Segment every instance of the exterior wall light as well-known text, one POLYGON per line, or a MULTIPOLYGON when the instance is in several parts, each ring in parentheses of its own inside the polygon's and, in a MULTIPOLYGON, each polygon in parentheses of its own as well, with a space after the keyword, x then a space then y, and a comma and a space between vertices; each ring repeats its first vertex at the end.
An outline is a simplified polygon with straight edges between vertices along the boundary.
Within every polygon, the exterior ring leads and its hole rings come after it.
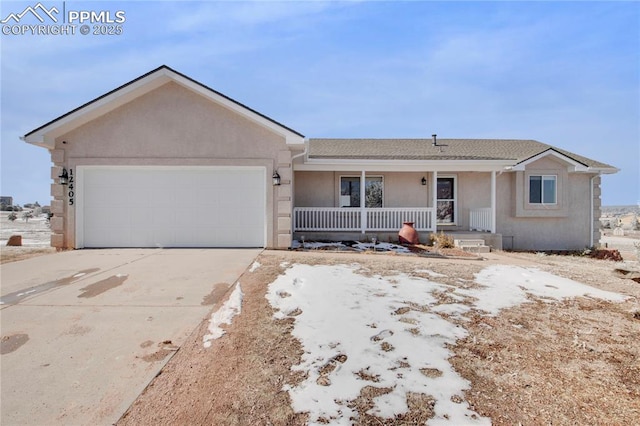
POLYGON ((421 181, 421 185, 426 186, 427 182, 426 178, 424 177, 422 177, 421 181))
POLYGON ((274 171, 272 178, 273 184, 275 186, 279 186, 281 183, 281 178, 277 171, 274 171))
POLYGON ((57 176, 59 177, 59 183, 62 185, 66 185, 68 184, 69 176, 66 168, 63 168, 62 171, 61 175, 57 176))

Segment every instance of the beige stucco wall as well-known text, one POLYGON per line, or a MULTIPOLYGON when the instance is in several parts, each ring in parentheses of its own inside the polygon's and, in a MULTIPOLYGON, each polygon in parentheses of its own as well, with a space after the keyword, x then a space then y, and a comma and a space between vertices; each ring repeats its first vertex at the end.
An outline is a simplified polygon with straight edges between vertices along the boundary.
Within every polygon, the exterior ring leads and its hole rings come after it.
MULTIPOLYGON (((568 173, 566 164, 559 160, 547 158, 528 164, 525 171, 506 173, 499 177, 497 187, 497 232, 503 234, 503 247, 524 250, 563 250, 570 249, 579 250, 588 247, 590 243, 590 228, 591 212, 590 183, 594 174, 580 173, 568 173), (528 182, 527 175, 538 174, 558 174, 558 206, 552 207, 528 206, 527 188, 528 182)), ((599 231, 597 225, 594 230, 594 240, 597 245, 599 239, 599 231)), ((594 191, 594 202, 599 205, 599 189, 594 191)))
MULTIPOLYGON (((590 190, 591 178, 595 176, 593 201, 595 205, 593 242, 598 243, 600 236, 598 221, 600 204, 600 178, 593 174, 568 172, 566 163, 556 159, 544 158, 528 165, 525 171, 496 173, 496 232, 503 235, 503 247, 527 250, 582 249, 590 245, 590 233, 591 207, 590 190), (527 206, 527 175, 537 173, 558 175, 558 205, 554 207, 527 206)), ((457 194, 456 225, 438 225, 438 231, 465 231, 469 229, 470 209, 491 207, 491 172, 438 172, 438 177, 455 177, 457 194)), ((418 173, 388 172, 381 173, 367 172, 367 176, 384 176, 384 207, 427 207, 432 205, 432 182, 433 176, 431 172, 418 173), (419 184, 423 175, 427 178, 427 186, 419 184)), ((359 176, 359 173, 297 171, 295 175, 295 188, 294 205, 300 207, 339 207, 338 197, 340 176, 359 176)))
MULTIPOLYGON (((128 165, 259 166, 265 168, 268 179, 266 187, 267 213, 267 247, 289 247, 291 242, 291 219, 292 189, 291 152, 283 137, 266 128, 175 83, 170 82, 116 109, 57 138, 52 155, 52 178, 56 179, 62 167, 73 169, 79 166, 100 165, 128 165), (271 186, 270 177, 276 168, 282 179, 282 185, 278 187, 271 186)), ((73 248, 75 244, 75 209, 68 204, 66 190, 56 184, 52 186, 54 221, 52 246, 73 248)))
MULTIPOLYGON (((384 207, 432 207, 433 176, 432 172, 367 172, 366 176, 382 176, 384 180, 384 207), (421 185, 422 176, 427 179, 427 185, 421 185)), ((295 176, 295 206, 300 207, 339 207, 340 176, 360 176, 360 173, 346 172, 334 172, 296 171, 295 176)), ((469 224, 469 208, 484 207, 490 207, 490 199, 491 177, 490 173, 460 172, 453 173, 439 172, 437 177, 455 177, 458 194, 457 217, 456 225, 439 227, 446 230, 454 230, 467 229, 469 224)))
POLYGON ((438 177, 455 176, 457 179, 457 218, 455 226, 441 225, 438 229, 447 230, 468 230, 470 225, 470 211, 474 208, 486 208, 491 207, 491 173, 487 172, 463 172, 459 173, 438 173, 438 177))
MULTIPOLYGON (((300 207, 339 207, 340 176, 352 176, 359 177, 361 173, 333 171, 296 171, 295 176, 295 206, 300 207)), ((423 176, 429 179, 431 175, 424 173, 410 172, 406 173, 388 172, 367 172, 366 176, 383 176, 383 188, 384 207, 428 207, 430 203, 430 185, 423 186, 420 182, 423 176)))

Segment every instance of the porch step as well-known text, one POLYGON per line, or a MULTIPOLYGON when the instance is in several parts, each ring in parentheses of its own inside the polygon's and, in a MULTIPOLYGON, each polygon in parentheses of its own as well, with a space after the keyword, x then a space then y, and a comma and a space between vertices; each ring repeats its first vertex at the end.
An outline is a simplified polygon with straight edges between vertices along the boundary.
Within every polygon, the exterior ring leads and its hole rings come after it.
POLYGON ((484 240, 480 239, 454 239, 454 245, 462 249, 462 250, 474 253, 490 253, 490 247, 485 245, 484 240))

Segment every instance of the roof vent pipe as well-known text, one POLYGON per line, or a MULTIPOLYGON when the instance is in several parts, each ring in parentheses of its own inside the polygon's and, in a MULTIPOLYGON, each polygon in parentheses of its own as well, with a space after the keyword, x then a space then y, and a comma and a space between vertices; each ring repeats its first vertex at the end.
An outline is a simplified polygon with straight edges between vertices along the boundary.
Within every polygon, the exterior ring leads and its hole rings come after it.
POLYGON ((438 146, 437 143, 437 134, 434 134, 432 135, 433 139, 432 146, 438 146))

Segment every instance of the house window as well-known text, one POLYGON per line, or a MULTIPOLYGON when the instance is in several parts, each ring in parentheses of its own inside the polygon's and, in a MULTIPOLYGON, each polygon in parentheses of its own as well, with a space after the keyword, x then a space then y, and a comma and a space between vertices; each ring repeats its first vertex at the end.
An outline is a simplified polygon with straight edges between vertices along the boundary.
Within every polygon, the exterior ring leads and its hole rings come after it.
MULTIPOLYGON (((341 177, 340 188, 340 207, 360 207, 360 177, 341 177)), ((370 208, 379 208, 383 207, 383 179, 381 176, 375 177, 367 177, 365 179, 365 207, 370 208)))
POLYGON ((531 175, 529 178, 529 204, 557 204, 557 176, 553 175, 531 175))
POLYGON ((442 224, 454 224, 456 219, 456 192, 455 177, 443 177, 437 179, 437 223, 442 224))

